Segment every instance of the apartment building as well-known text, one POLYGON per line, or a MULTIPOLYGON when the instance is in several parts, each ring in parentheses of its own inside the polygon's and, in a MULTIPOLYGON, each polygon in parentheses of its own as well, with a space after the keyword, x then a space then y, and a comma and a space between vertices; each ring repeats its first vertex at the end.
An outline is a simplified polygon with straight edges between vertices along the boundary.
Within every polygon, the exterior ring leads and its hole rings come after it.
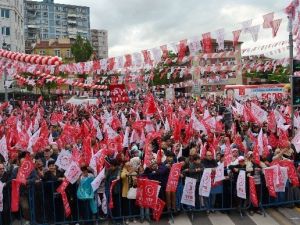
POLYGON ((99 59, 108 58, 108 32, 107 30, 103 30, 91 29, 91 42, 96 58, 99 59))

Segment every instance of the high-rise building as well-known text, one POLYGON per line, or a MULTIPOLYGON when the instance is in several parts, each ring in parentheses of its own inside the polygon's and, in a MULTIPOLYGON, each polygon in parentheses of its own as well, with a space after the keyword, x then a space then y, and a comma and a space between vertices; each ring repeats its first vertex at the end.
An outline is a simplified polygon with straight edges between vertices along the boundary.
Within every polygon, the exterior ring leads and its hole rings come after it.
POLYGON ((25 36, 26 44, 25 48, 27 53, 32 53, 32 48, 37 39, 43 40, 63 38, 70 38, 71 40, 75 40, 78 33, 85 38, 90 39, 90 11, 89 7, 54 3, 54 0, 43 0, 42 2, 32 1, 27 0, 25 3, 25 36))
POLYGON ((107 30, 103 30, 91 29, 91 39, 92 45, 95 55, 97 58, 98 59, 108 58, 108 34, 107 30))
POLYGON ((18 52, 24 52, 25 45, 24 40, 24 4, 23 0, 2 0, 0 3, 0 25, 1 29, 0 42, 0 48, 3 48, 18 52))

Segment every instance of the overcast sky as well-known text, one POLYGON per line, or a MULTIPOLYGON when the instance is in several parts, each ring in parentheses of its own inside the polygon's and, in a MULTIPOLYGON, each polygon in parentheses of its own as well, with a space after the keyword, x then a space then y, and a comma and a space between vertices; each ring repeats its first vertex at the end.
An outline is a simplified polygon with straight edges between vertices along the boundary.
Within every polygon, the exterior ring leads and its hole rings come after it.
POLYGON ((275 12, 275 19, 280 18, 284 18, 277 37, 273 39, 270 29, 261 31, 259 35, 259 39, 257 43, 252 43, 250 34, 241 34, 241 40, 245 42, 244 47, 274 42, 288 39, 287 32, 286 17, 282 12, 283 8, 289 4, 290 0, 279 1, 269 0, 55 0, 56 3, 62 3, 89 6, 91 14, 91 28, 108 30, 109 52, 109 56, 114 56, 121 55, 155 47, 193 37, 201 37, 201 33, 212 32, 212 36, 215 37, 213 32, 221 28, 225 28, 226 35, 226 39, 232 40, 232 31, 241 28, 241 22, 249 19, 253 19, 253 25, 261 24, 263 15, 270 12, 275 12))

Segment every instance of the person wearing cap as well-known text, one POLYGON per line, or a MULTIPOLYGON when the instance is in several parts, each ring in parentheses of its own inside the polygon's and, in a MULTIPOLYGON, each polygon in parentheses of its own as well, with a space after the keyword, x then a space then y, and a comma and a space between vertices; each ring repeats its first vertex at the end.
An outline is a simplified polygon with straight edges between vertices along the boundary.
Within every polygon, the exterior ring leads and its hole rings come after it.
MULTIPOLYGON (((201 177, 203 172, 205 168, 211 168, 212 170, 212 174, 214 177, 215 173, 215 170, 218 165, 216 160, 213 158, 213 154, 210 150, 206 151, 206 158, 201 161, 201 166, 200 164, 201 172, 201 177)), ((205 207, 208 209, 213 208, 216 200, 216 195, 214 192, 214 188, 212 188, 211 192, 209 197, 203 197, 205 207)), ((208 213, 212 212, 208 210, 207 213, 208 213)))
MULTIPOLYGON (((241 170, 246 171, 246 167, 245 158, 242 156, 237 157, 238 163, 237 165, 230 165, 229 168, 231 171, 233 175, 233 185, 232 185, 235 201, 236 204, 241 215, 245 215, 245 213, 243 209, 246 208, 246 201, 243 199, 238 197, 237 195, 237 191, 236 186, 239 173, 241 170)), ((247 180, 246 178, 246 187, 248 186, 247 183, 248 178, 247 180)), ((246 176, 247 178, 247 175, 246 176)))

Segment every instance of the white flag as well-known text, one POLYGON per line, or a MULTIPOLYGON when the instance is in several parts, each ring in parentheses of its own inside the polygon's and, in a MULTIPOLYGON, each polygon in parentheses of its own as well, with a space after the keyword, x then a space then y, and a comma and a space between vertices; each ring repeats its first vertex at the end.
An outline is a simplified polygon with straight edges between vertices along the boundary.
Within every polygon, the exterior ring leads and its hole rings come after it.
POLYGON ((225 179, 224 174, 224 163, 220 163, 216 169, 216 174, 214 179, 214 183, 221 181, 225 179))
POLYGON ((296 148, 296 152, 299 153, 300 151, 300 130, 299 128, 295 136, 292 140, 291 143, 294 144, 295 148, 296 148))
POLYGON ((8 151, 7 147, 6 136, 4 135, 0 141, 0 153, 3 157, 6 163, 8 160, 8 151))
POLYGON ((195 192, 196 182, 197 180, 193 178, 187 177, 186 176, 185 183, 181 200, 181 203, 184 204, 188 205, 195 206, 195 192))
POLYGON ((285 192, 285 189, 286 183, 288 179, 288 168, 286 167, 282 167, 278 166, 279 170, 278 168, 278 181, 279 181, 277 185, 273 185, 275 186, 275 191, 278 192, 285 192))
POLYGON ((123 113, 122 111, 121 116, 121 118, 122 128, 126 128, 127 120, 127 119, 123 113))
POLYGON ((240 198, 246 199, 246 175, 245 171, 241 170, 240 171, 238 177, 236 186, 237 190, 237 196, 240 198))
POLYGON ((0 181, 0 212, 4 211, 3 210, 3 189, 5 185, 5 184, 0 181))
POLYGON ((72 184, 74 184, 79 178, 82 172, 80 168, 77 163, 73 161, 65 172, 64 175, 68 181, 72 184))
POLYGON ((72 154, 70 152, 63 149, 59 154, 55 163, 56 166, 61 169, 66 170, 68 169, 72 161, 71 162, 72 154))
POLYGON ((263 139, 263 132, 261 127, 259 134, 258 135, 258 145, 259 155, 262 155, 263 153, 264 148, 263 139))
POLYGON ((200 38, 198 37, 193 37, 192 39, 188 40, 188 44, 191 55, 196 55, 202 48, 200 42, 200 38))
POLYGON ((259 123, 263 124, 262 123, 268 120, 268 113, 260 107, 253 103, 251 103, 251 111, 256 118, 259 122, 259 123))
POLYGON ((258 34, 260 29, 260 25, 256 25, 256 26, 249 27, 249 31, 251 34, 253 40, 255 43, 258 39, 258 34))
POLYGON ((167 118, 166 118, 164 126, 165 132, 169 132, 170 130, 170 126, 167 118))
POLYGON ((41 128, 37 131, 30 137, 27 149, 27 151, 32 152, 32 145, 33 147, 36 143, 40 135, 41 128))
POLYGON ((103 168, 99 174, 97 176, 92 182, 91 184, 93 191, 96 191, 99 187, 101 183, 105 177, 105 168, 103 168))
POLYGON ((200 182, 199 189, 199 194, 200 196, 209 197, 211 189, 211 175, 212 169, 210 168, 205 168, 200 182))
POLYGON ((129 129, 131 128, 127 127, 126 128, 125 133, 123 141, 123 147, 129 147, 129 129))
POLYGON ((224 28, 220 29, 216 31, 216 36, 217 36, 216 40, 218 44, 218 50, 224 50, 224 42, 225 32, 224 28))

